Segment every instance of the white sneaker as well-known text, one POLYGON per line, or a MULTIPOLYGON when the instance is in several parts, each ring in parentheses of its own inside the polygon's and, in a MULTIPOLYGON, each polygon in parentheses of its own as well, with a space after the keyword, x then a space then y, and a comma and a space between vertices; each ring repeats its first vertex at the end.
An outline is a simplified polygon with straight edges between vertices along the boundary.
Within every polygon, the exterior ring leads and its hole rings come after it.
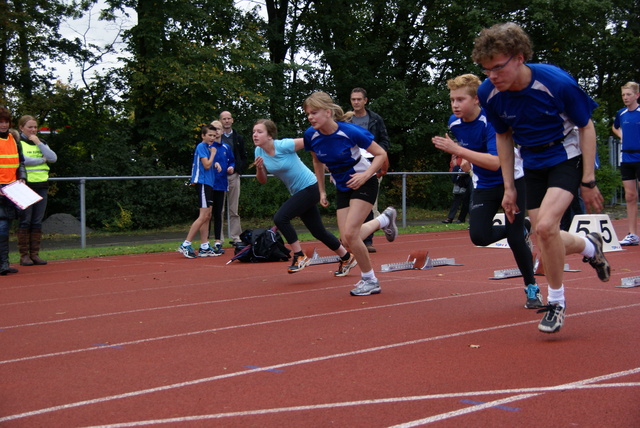
POLYGON ((350 291, 351 296, 364 296, 374 294, 380 294, 381 290, 379 283, 377 279, 362 279, 356 284, 355 288, 350 291))
POLYGON ((389 223, 386 227, 382 228, 383 231, 388 242, 394 241, 398 233, 397 224, 396 226, 397 210, 393 207, 387 207, 382 214, 388 217, 389 223))
POLYGON ((635 234, 629 233, 620 243, 621 246, 636 246, 640 244, 640 238, 635 234))

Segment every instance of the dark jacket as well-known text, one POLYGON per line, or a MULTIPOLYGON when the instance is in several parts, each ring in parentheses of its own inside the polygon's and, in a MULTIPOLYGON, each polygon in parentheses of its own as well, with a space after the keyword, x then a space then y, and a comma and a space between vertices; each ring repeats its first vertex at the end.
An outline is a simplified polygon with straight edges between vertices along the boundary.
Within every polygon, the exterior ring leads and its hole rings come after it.
POLYGON ((228 144, 232 149, 235 160, 235 164, 234 171, 239 174, 243 174, 246 168, 247 164, 247 156, 245 148, 244 139, 237 131, 233 130, 233 131, 230 137, 226 137, 223 133, 221 141, 228 144))
POLYGON ((374 112, 366 108, 365 109, 369 116, 369 120, 368 129, 374 136, 374 141, 381 146, 384 150, 388 152, 390 144, 389 138, 386 127, 383 120, 381 116, 374 112))

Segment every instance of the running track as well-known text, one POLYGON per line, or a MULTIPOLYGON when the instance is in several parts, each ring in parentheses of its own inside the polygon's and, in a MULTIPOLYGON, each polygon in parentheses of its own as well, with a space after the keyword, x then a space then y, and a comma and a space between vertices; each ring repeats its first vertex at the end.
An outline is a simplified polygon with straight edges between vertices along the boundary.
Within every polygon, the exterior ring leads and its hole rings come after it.
MULTIPOLYGON (((523 308, 522 278, 489 280, 495 270, 516 267, 509 250, 473 247, 465 230, 436 233, 401 235, 392 244, 376 237, 378 252, 371 257, 377 271, 382 264, 406 261, 409 252, 425 248, 431 258, 454 258, 461 266, 440 266, 432 269, 379 273, 383 294, 364 297, 349 297, 349 291, 358 278, 358 268, 345 278, 332 277, 333 264, 316 265, 289 276, 285 263, 247 264, 236 262, 225 265, 231 256, 187 260, 176 252, 53 262, 46 266, 22 267, 19 274, 0 278, 0 427, 165 426, 204 427, 405 427, 431 425, 442 427, 533 426, 584 427, 639 427, 640 419, 640 288, 618 288, 622 278, 640 275, 640 246, 606 254, 613 268, 610 283, 599 282, 592 268, 575 255, 566 258, 573 272, 565 274, 568 314, 563 330, 550 336, 536 330, 541 315, 523 308)), ((625 235, 623 222, 613 221, 619 238, 625 235)), ((326 248, 317 248, 321 256, 331 255, 326 248)), ((544 277, 538 278, 546 293, 544 277)))

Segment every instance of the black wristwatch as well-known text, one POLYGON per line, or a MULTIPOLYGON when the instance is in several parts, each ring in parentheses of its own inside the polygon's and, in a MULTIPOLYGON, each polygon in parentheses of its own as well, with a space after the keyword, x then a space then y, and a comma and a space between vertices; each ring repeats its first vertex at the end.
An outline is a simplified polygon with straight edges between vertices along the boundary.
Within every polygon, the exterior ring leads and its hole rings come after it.
POLYGON ((581 186, 587 187, 591 189, 595 188, 596 186, 596 181, 594 180, 587 182, 580 182, 581 186))

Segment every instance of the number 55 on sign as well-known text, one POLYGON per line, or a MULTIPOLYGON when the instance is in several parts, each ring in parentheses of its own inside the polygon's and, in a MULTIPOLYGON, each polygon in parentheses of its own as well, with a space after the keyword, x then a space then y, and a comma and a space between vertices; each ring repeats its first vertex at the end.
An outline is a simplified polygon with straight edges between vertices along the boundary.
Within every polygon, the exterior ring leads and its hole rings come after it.
POLYGON ((575 215, 569 230, 569 232, 579 234, 585 237, 587 233, 596 232, 601 234, 603 241, 603 252, 621 251, 622 249, 612 224, 608 215, 604 214, 598 214, 592 215, 588 214, 586 215, 575 215))

